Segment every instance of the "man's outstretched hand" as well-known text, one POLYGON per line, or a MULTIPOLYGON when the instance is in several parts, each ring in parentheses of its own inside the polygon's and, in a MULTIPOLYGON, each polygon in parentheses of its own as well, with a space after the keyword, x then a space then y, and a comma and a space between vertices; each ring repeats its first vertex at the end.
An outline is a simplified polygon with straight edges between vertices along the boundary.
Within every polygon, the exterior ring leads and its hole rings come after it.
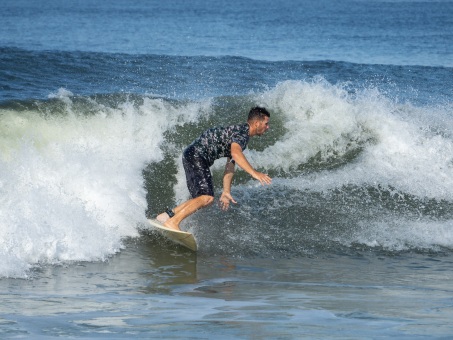
POLYGON ((237 204, 237 203, 231 195, 232 194, 223 192, 221 195, 219 202, 220 208, 225 211, 228 210, 229 206, 230 206, 230 202, 237 204))
POLYGON ((259 181, 263 185, 270 185, 272 181, 272 179, 266 174, 259 172, 256 171, 253 176, 253 178, 259 181))

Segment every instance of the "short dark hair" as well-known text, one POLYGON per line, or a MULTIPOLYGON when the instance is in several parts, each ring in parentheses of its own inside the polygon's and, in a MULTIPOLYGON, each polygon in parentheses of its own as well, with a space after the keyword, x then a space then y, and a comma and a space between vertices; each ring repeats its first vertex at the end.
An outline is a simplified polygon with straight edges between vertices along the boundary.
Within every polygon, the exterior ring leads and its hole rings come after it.
POLYGON ((258 107, 253 107, 249 112, 248 117, 248 121, 251 121, 256 119, 261 120, 265 119, 264 118, 264 116, 266 116, 270 118, 270 114, 265 108, 257 106, 258 107))

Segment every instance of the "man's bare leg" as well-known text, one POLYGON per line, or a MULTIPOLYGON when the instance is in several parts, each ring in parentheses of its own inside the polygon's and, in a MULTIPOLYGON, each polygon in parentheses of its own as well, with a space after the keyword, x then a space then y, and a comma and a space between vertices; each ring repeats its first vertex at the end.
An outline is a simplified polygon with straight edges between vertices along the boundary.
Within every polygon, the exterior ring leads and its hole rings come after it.
MULTIPOLYGON (((170 216, 167 212, 160 213, 162 214, 157 215, 156 220, 163 224, 168 221, 171 217, 170 216)), ((176 216, 176 213, 184 209, 186 205, 188 205, 193 199, 186 201, 181 204, 175 208, 174 207, 173 212, 176 216)))
MULTIPOLYGON (((176 230, 180 230, 179 225, 181 222, 183 220, 200 209, 210 205, 214 202, 214 197, 207 195, 203 195, 198 197, 191 199, 185 202, 178 206, 173 210, 175 214, 172 218, 167 218, 163 224, 168 228, 174 229, 176 230)), ((160 216, 161 218, 165 218, 166 213, 162 213, 157 217, 158 221, 160 216)))

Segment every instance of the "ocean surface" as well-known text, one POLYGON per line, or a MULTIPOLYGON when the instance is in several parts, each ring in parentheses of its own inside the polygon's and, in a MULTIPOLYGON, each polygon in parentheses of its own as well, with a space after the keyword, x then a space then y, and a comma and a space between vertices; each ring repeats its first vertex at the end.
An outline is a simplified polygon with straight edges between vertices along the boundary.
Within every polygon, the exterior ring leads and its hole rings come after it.
MULTIPOLYGON (((343 0, 294 1, 282 0, 57 1, 0 0, 0 315, 0 339, 98 338, 249 339, 449 339, 453 332, 453 1, 343 0), (265 136, 252 138, 245 154, 253 166, 273 177, 272 185, 264 187, 237 169, 232 194, 239 203, 224 213, 216 204, 189 217, 181 227, 195 234, 199 247, 197 254, 168 242, 150 228, 146 218, 188 198, 180 157, 183 148, 208 127, 245 122, 247 110, 258 104, 271 111, 271 129, 265 136)), ((218 198, 220 194, 224 160, 217 161, 212 169, 218 198)))

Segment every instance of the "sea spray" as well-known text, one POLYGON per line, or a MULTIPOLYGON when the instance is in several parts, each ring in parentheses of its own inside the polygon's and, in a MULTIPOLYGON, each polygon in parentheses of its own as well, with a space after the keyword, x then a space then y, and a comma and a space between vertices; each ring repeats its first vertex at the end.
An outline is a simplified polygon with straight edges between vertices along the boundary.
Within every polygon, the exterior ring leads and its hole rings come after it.
POLYGON ((276 142, 260 152, 253 150, 249 151, 249 156, 255 165, 268 170, 283 170, 289 177, 296 177, 310 164, 313 173, 309 182, 312 189, 319 190, 332 189, 351 184, 358 185, 377 185, 393 187, 402 192, 422 197, 453 200, 453 196, 449 188, 453 187, 453 140, 450 135, 437 128, 443 124, 446 115, 452 116, 451 107, 447 106, 442 110, 438 107, 434 110, 430 107, 415 107, 409 103, 401 104, 390 99, 382 94, 376 89, 365 89, 352 94, 347 92, 341 84, 333 85, 321 79, 313 82, 297 81, 282 82, 272 89, 260 95, 259 99, 274 110, 274 116, 283 120, 285 131, 276 142), (412 120, 411 112, 423 111, 423 116, 431 116, 430 122, 417 119, 421 112, 412 120))

